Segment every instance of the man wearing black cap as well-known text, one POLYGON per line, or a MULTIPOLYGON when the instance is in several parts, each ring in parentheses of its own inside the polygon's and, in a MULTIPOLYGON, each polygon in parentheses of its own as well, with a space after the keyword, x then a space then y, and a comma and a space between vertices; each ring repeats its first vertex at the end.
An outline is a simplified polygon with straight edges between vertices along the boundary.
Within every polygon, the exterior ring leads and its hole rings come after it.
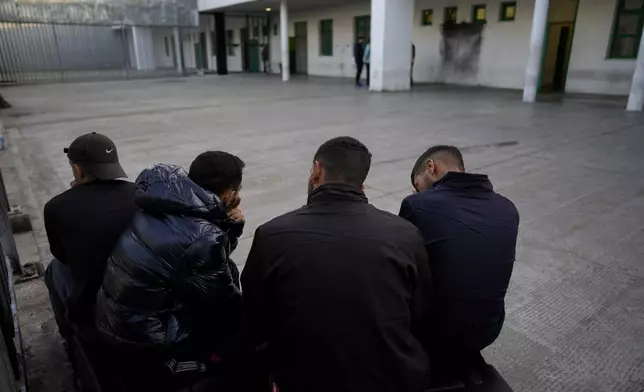
POLYGON ((65 150, 71 166, 74 179, 71 184, 72 188, 50 200, 44 207, 44 218, 51 251, 54 258, 47 269, 45 279, 60 332, 64 339, 73 331, 71 325, 81 325, 86 321, 93 320, 93 310, 97 293, 101 283, 107 259, 121 234, 128 226, 136 209, 134 202, 134 184, 118 179, 127 177, 119 162, 117 151, 113 142, 107 136, 91 133, 79 137, 65 150))

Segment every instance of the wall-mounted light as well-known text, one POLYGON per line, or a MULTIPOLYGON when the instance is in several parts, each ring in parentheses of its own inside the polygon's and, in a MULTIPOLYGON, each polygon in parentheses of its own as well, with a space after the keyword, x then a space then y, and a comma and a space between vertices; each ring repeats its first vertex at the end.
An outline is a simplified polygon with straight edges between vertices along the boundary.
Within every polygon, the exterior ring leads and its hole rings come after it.
POLYGON ((268 7, 264 10, 267 12, 273 11, 272 10, 272 8, 268 7))

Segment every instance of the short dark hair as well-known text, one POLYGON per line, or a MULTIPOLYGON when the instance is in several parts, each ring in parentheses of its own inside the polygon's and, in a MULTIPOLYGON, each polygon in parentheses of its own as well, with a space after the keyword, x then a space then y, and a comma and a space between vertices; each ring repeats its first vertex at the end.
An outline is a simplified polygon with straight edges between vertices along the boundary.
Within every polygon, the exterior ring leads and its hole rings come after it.
POLYGON ((237 189, 241 186, 243 168, 245 167, 245 163, 237 156, 221 151, 208 151, 201 154, 192 162, 189 172, 189 178, 201 187, 218 195, 222 192, 228 189, 237 189))
POLYGON ((364 144, 352 137, 343 136, 331 139, 321 145, 315 155, 314 160, 319 162, 321 166, 325 169, 326 182, 341 182, 357 186, 361 186, 364 182, 368 174, 370 168, 372 155, 364 144))
POLYGON ((411 182, 414 183, 415 176, 421 173, 427 159, 438 160, 450 165, 457 165, 461 171, 465 170, 463 157, 461 151, 456 147, 448 145, 437 145, 430 148, 421 155, 416 162, 411 173, 411 182))

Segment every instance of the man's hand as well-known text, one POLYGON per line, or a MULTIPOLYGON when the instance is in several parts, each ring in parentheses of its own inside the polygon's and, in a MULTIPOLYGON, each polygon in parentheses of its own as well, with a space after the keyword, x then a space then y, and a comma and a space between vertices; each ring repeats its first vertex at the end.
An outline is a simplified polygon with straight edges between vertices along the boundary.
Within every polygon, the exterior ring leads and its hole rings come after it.
POLYGON ((238 223, 243 223, 245 222, 245 218, 242 210, 238 207, 236 207, 228 212, 228 216, 233 222, 238 223))

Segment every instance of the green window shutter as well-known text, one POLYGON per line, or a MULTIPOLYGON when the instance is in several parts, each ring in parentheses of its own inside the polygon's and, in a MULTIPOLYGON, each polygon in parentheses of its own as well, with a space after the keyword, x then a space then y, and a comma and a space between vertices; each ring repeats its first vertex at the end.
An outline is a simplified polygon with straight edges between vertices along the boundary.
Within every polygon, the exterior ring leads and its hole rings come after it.
POLYGON ((618 0, 614 20, 613 31, 608 54, 608 58, 625 59, 636 59, 638 54, 640 41, 642 38, 642 30, 644 23, 644 0, 618 0))
POLYGON ((486 5, 474 5, 472 9, 472 23, 486 23, 487 20, 486 15, 486 5))
POLYGON ((327 19, 329 20, 320 20, 320 56, 333 56, 333 20, 327 19))
POLYGON ((457 23, 458 9, 457 7, 446 7, 444 10, 444 23, 457 23))
POLYGON ((427 9, 422 11, 422 15, 421 24, 423 26, 431 26, 433 23, 433 10, 431 9, 427 9))
POLYGON ((355 17, 354 28, 354 41, 357 41, 359 37, 363 37, 367 42, 370 38, 370 15, 360 16, 355 17))
POLYGON ((516 17, 517 8, 517 4, 515 0, 511 2, 505 2, 501 3, 500 14, 500 21, 514 21, 516 17))

